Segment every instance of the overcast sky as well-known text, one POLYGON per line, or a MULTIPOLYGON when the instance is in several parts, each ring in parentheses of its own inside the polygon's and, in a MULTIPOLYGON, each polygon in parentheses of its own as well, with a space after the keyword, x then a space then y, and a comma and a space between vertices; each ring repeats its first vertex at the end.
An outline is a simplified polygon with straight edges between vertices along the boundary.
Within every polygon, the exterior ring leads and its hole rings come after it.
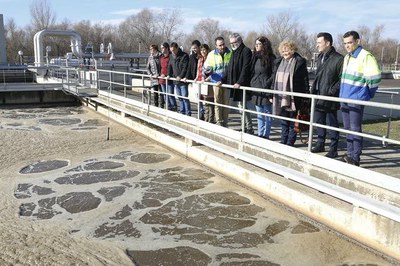
MULTIPOLYGON (((333 1, 289 0, 255 1, 232 0, 228 1, 215 1, 203 0, 199 1, 179 0, 106 0, 49 0, 58 22, 62 21, 66 18, 72 23, 84 20, 107 23, 117 24, 133 14, 139 12, 144 8, 149 8, 155 10, 161 10, 165 8, 176 8, 181 10, 184 21, 182 29, 185 33, 190 32, 193 26, 202 19, 209 18, 219 20, 222 26, 231 30, 246 33, 251 30, 260 31, 268 15, 275 15, 287 10, 292 14, 308 33, 316 33, 322 31, 330 32, 334 36, 356 28, 361 25, 365 25, 372 29, 377 25, 385 25, 385 30, 383 36, 400 40, 400 0, 375 1, 369 0, 359 1, 337 0, 333 1)), ((0 14, 3 14, 5 23, 12 17, 18 26, 23 27, 30 24, 30 13, 29 8, 33 0, 0 0, 0 14)))

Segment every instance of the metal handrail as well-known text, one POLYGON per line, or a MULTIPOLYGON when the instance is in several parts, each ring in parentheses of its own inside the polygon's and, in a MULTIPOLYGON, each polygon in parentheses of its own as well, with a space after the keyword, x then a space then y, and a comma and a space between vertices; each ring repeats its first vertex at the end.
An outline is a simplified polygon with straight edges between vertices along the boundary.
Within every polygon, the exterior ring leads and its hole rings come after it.
MULTIPOLYGON (((313 108, 315 105, 315 101, 319 99, 324 100, 342 103, 348 103, 380 108, 394 110, 400 110, 400 106, 398 105, 378 102, 354 100, 335 97, 325 96, 310 94, 292 92, 274 91, 276 90, 253 88, 254 87, 241 86, 240 89, 243 89, 244 94, 247 90, 257 92, 264 92, 272 94, 285 95, 291 95, 293 96, 311 99, 311 109, 310 115, 313 116, 313 108)), ((282 119, 294 122, 298 122, 306 124, 310 126, 310 132, 312 132, 313 127, 316 126, 349 134, 352 134, 381 141, 384 143, 390 143, 400 145, 400 141, 390 139, 386 137, 381 137, 369 134, 351 131, 340 128, 331 127, 313 122, 313 117, 310 118, 310 122, 269 114, 262 114, 263 115, 278 119, 282 119)), ((227 108, 244 112, 249 112, 253 114, 261 114, 257 111, 245 109, 246 104, 243 101, 242 108, 236 107, 229 105, 225 105, 213 102, 209 102, 204 100, 196 99, 197 101, 227 108)), ((144 78, 150 78, 152 75, 133 73, 129 73, 133 76, 144 78)), ((233 85, 221 84, 222 88, 234 89, 233 85)), ((216 85, 215 83, 205 82, 201 83, 212 86, 216 85)), ((186 82, 193 83, 199 83, 193 80, 186 80, 186 82)), ((113 84, 120 85, 125 85, 114 81, 113 84)), ((189 99, 189 97, 178 96, 181 98, 189 99)), ((167 79, 167 78, 159 76, 156 78, 162 78, 167 79)), ((101 71, 108 72, 108 70, 98 70, 101 71)), ((125 72, 114 72, 117 73, 122 74, 125 72)), ((170 80, 177 80, 173 78, 168 78, 170 80)), ((107 80, 101 80, 103 82, 108 82, 107 80)), ((393 93, 394 95, 399 93, 393 93)), ((310 141, 308 145, 311 145, 310 141)), ((167 95, 171 94, 165 93, 167 95)), ((308 148, 311 149, 311 146, 308 148)))
MULTIPOLYGON (((243 96, 248 91, 269 93, 276 95, 288 95, 310 99, 311 103, 310 121, 306 121, 270 114, 260 113, 254 110, 246 109, 245 97, 243 97, 242 107, 239 107, 201 100, 198 96, 195 103, 199 104, 200 102, 227 108, 241 112, 248 112, 258 116, 259 114, 277 119, 281 119, 293 122, 297 122, 307 124, 309 127, 309 131, 312 132, 314 127, 318 127, 336 131, 348 134, 351 134, 380 141, 385 144, 390 143, 400 145, 400 141, 389 138, 392 110, 400 110, 400 106, 393 104, 393 97, 391 104, 379 102, 354 100, 328 96, 324 96, 311 94, 279 91, 268 89, 262 89, 245 86, 239 88, 243 90, 243 96), (316 100, 323 100, 341 103, 345 103, 354 104, 386 109, 390 110, 389 123, 386 136, 379 136, 366 133, 352 131, 341 128, 332 127, 314 122, 313 121, 313 117, 316 100)), ((149 90, 152 88, 145 88, 144 83, 145 79, 151 78, 166 79, 166 81, 176 81, 176 79, 171 77, 153 76, 146 74, 134 73, 100 69, 96 69, 97 73, 101 72, 108 73, 109 79, 101 79, 99 74, 97 74, 97 79, 98 89, 101 83, 108 83, 111 87, 116 86, 124 87, 124 94, 126 97, 126 88, 129 86, 126 82, 126 76, 137 77, 142 78, 142 84, 145 90, 149 90), (113 76, 116 75, 124 75, 124 83, 114 81, 113 76)), ((398 95, 400 94, 398 92, 376 91, 383 94, 398 95)), ((312 134, 309 134, 308 151, 311 151, 312 141, 312 134)), ((234 89, 233 85, 221 84, 222 88, 234 89)), ((160 94, 168 96, 175 96, 167 92, 159 92, 160 94)), ((206 85, 215 86, 215 83, 207 82, 201 82, 206 85)), ((194 80, 186 80, 187 83, 201 83, 194 80)), ((71 68, 60 67, 59 70, 67 70, 71 71, 71 68)), ((244 120, 242 115, 241 129, 244 129, 244 120)), ((177 98, 190 99, 189 97, 179 96, 177 98)), ((74 71, 84 71, 75 67, 74 71)), ((69 80, 68 84, 72 86, 72 83, 69 80)))

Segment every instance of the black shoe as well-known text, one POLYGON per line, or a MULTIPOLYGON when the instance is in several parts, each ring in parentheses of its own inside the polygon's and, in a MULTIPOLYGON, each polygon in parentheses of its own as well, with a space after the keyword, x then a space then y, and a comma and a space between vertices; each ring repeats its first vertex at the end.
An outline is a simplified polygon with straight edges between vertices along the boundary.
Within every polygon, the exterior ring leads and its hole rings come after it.
POLYGON ((254 131, 253 128, 249 128, 251 129, 245 129, 244 132, 248 134, 254 135, 254 131))
POLYGON ((349 163, 353 160, 346 154, 344 154, 341 159, 341 161, 351 164, 349 163))
POLYGON ((346 162, 347 163, 352 165, 359 166, 360 164, 360 162, 359 161, 355 161, 351 158, 346 155, 348 154, 346 154, 342 157, 342 161, 346 162))
POLYGON ((338 152, 335 150, 329 150, 329 151, 325 156, 329 158, 334 158, 338 157, 338 152))
POLYGON ((316 146, 310 150, 312 151, 310 152, 314 153, 325 152, 325 148, 324 145, 318 145, 316 146))

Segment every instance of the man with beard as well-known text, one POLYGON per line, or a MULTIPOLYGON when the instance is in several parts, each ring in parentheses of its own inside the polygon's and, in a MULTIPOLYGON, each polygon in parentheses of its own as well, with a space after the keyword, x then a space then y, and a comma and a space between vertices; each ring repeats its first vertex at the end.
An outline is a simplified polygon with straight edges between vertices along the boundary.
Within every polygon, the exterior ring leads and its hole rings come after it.
MULTIPOLYGON (((224 83, 231 85, 234 87, 231 91, 231 96, 239 108, 243 108, 243 102, 245 101, 247 107, 251 102, 251 91, 246 91, 245 99, 243 99, 243 91, 239 86, 250 86, 251 70, 251 65, 252 53, 250 49, 244 45, 242 38, 238 33, 234 33, 229 36, 231 47, 233 52, 223 79, 224 83)), ((244 111, 244 115, 245 133, 254 134, 253 126, 252 125, 251 113, 244 111)))

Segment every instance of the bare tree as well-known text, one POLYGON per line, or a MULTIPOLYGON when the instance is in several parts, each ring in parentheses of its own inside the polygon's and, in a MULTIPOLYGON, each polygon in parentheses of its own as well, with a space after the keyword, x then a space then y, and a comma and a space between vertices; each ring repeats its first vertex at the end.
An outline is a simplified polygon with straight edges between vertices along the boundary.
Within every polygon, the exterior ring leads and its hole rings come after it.
POLYGON ((29 55, 29 54, 27 50, 25 39, 26 41, 26 34, 24 30, 18 28, 14 20, 15 19, 9 19, 5 25, 6 37, 6 42, 7 60, 10 64, 14 64, 18 62, 18 51, 23 51, 25 55, 29 55))
MULTIPOLYGON (((131 42, 129 44, 137 47, 136 51, 139 51, 140 46, 144 47, 148 47, 150 44, 159 42, 158 33, 157 29, 158 29, 155 15, 150 9, 144 9, 137 14, 128 17, 125 21, 121 23, 120 28, 120 35, 123 35, 125 40, 131 42)), ((130 47, 131 49, 134 47, 130 47)))
POLYGON ((157 24, 159 29, 159 33, 162 40, 167 42, 171 42, 182 37, 183 33, 182 33, 178 31, 179 26, 183 21, 181 11, 177 9, 164 9, 161 13, 157 14, 157 24))
POLYGON ((244 42, 246 46, 253 50, 254 48, 256 39, 260 36, 262 35, 255 31, 251 31, 247 33, 246 37, 243 37, 244 42))
POLYGON ((215 38, 221 35, 223 31, 222 27, 220 25, 218 20, 215 20, 210 18, 206 18, 199 21, 193 28, 192 33, 187 36, 186 41, 186 45, 190 45, 191 41, 195 40, 196 39, 200 41, 201 43, 205 43, 213 47, 214 45, 215 38))
POLYGON ((113 47, 116 47, 126 52, 138 52, 138 46, 139 42, 136 38, 136 32, 131 29, 130 25, 131 21, 129 21, 133 18, 128 18, 123 22, 119 24, 118 28, 116 41, 117 42, 113 43, 113 47))
POLYGON ((386 39, 384 39, 381 43, 382 47, 386 48, 385 49, 385 51, 382 63, 394 66, 395 63, 398 58, 396 58, 398 46, 400 45, 398 40, 390 38, 386 39))
POLYGON ((296 29, 294 32, 294 36, 296 36, 294 39, 298 47, 299 53, 309 61, 313 59, 313 54, 319 51, 316 48, 316 35, 318 34, 308 34, 305 30, 301 29, 296 29))
POLYGON ((287 12, 282 12, 276 15, 271 15, 267 17, 267 22, 265 26, 265 31, 266 35, 270 37, 272 42, 278 44, 286 39, 292 39, 294 31, 297 29, 298 25, 297 21, 290 12, 286 11, 287 12))
POLYGON ((52 28, 54 25, 56 21, 56 16, 52 9, 50 4, 48 0, 34 0, 31 5, 30 8, 30 13, 31 13, 33 29, 37 31, 45 29, 52 28))
POLYGON ((382 38, 381 36, 384 30, 384 26, 383 25, 379 25, 375 27, 375 28, 371 30, 368 26, 364 25, 362 25, 357 28, 357 31, 360 35, 362 47, 370 51, 377 59, 381 61, 382 57, 383 57, 385 48, 382 44, 382 38))
POLYGON ((299 53, 301 54, 309 60, 312 58, 313 51, 315 51, 314 38, 312 35, 308 35, 304 29, 304 28, 290 12, 286 11, 280 13, 276 15, 272 15, 267 17, 267 22, 264 28, 265 33, 270 40, 274 48, 274 52, 279 55, 278 47, 281 42, 285 40, 292 40, 298 45, 299 49, 299 53))

